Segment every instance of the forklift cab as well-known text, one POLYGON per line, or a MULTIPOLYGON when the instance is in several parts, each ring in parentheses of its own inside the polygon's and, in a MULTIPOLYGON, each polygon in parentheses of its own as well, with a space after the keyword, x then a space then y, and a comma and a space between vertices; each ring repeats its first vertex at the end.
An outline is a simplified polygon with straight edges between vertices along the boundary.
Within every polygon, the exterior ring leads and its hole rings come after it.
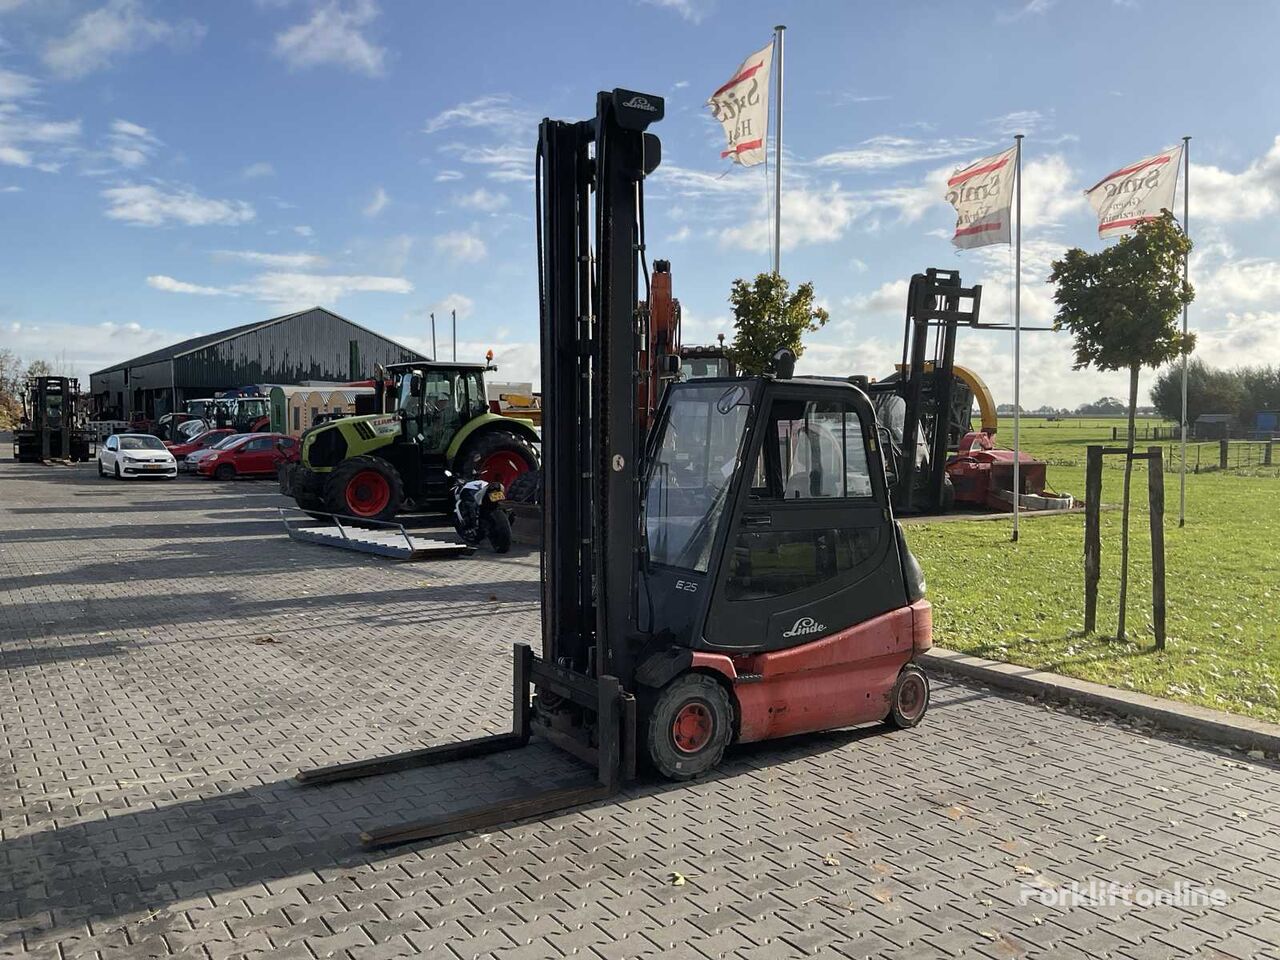
POLYGON ((650 633, 666 636, 672 645, 736 655, 785 649, 834 633, 915 601, 924 589, 908 588, 889 497, 874 413, 867 396, 847 381, 754 378, 680 382, 670 386, 651 441, 644 499, 645 565, 641 611, 651 611, 650 633))

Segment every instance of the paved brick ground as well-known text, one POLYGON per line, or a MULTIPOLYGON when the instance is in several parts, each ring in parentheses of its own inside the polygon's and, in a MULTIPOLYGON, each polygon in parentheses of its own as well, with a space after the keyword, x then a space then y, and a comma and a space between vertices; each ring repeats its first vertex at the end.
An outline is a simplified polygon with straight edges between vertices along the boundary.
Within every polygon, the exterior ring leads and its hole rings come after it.
POLYGON ((956 684, 937 682, 931 719, 913 733, 844 732, 734 750, 718 778, 683 787, 644 781, 615 800, 528 824, 422 847, 364 853, 355 844, 358 827, 583 777, 567 759, 541 748, 448 769, 307 790, 292 785, 293 770, 506 726, 509 642, 536 637, 536 556, 402 565, 289 542, 279 531, 269 484, 123 484, 96 480, 91 469, 4 464, 0 476, 0 956, 86 957, 463 958, 959 957, 1280 958, 1280 769, 956 684), (1170 889, 1179 881, 1220 888, 1229 899, 1221 906, 1050 906, 1020 901, 1024 883, 1049 888, 1089 880, 1170 889))

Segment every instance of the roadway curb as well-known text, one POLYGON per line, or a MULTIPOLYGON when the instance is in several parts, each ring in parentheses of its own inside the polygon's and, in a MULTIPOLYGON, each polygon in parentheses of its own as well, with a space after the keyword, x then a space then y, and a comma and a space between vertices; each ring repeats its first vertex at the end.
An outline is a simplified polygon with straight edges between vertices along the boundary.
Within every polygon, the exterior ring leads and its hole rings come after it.
POLYGON ((922 657, 922 665, 936 672, 974 680, 1051 701, 1082 704, 1118 714, 1142 719, 1164 729, 1190 735, 1199 739, 1247 751, 1262 751, 1271 756, 1280 755, 1280 725, 1194 705, 1165 699, 1008 663, 998 662, 936 647, 922 657))

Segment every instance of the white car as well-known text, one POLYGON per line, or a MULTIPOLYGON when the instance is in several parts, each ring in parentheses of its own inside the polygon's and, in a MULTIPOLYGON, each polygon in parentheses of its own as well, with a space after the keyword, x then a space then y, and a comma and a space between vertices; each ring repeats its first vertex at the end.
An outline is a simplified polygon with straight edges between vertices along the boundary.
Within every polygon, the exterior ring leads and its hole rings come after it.
POLYGON ((109 437, 98 447, 98 476, 113 476, 117 479, 123 479, 150 476, 175 479, 177 475, 177 461, 159 438, 146 434, 117 434, 109 437))

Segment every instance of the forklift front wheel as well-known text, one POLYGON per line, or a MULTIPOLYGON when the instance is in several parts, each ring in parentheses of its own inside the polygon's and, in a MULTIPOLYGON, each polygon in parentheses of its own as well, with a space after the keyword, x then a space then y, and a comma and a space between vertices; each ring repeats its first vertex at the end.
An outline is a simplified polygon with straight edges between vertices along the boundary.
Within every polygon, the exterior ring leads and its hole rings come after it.
POLYGON ((719 763, 732 736, 732 703, 722 685, 711 677, 697 673, 686 673, 672 680, 660 693, 649 712, 647 727, 647 746, 650 760, 660 775, 673 780, 688 780, 704 774, 719 763))
POLYGON ((907 664, 900 672, 892 691, 892 707, 885 721, 897 729, 908 729, 917 725, 924 717, 928 709, 930 694, 928 679, 924 672, 915 664, 907 664))

